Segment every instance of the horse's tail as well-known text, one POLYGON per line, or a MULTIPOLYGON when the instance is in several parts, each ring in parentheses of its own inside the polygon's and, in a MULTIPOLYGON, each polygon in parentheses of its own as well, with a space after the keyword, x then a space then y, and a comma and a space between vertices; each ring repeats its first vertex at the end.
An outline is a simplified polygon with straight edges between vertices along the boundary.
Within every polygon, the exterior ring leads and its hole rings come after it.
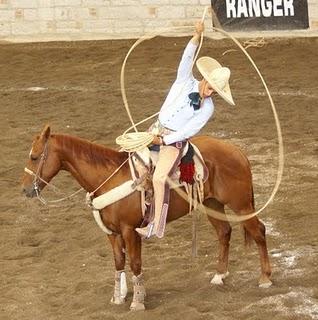
MULTIPOLYGON (((246 247, 250 247, 253 241, 253 239, 247 229, 243 226, 244 232, 244 239, 245 245, 246 247)), ((252 200, 251 198, 253 211, 255 211, 255 200, 254 195, 253 186, 251 186, 252 200)))

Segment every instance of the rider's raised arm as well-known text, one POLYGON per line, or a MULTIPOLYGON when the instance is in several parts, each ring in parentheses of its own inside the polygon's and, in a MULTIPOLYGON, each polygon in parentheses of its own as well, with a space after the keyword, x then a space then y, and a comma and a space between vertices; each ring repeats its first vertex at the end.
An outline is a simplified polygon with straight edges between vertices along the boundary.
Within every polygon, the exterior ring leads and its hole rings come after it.
POLYGON ((204 30, 204 25, 201 21, 196 23, 195 28, 195 32, 193 36, 187 45, 182 56, 178 69, 176 82, 183 81, 188 77, 192 71, 192 64, 196 50, 198 46, 201 35, 201 34, 204 30))

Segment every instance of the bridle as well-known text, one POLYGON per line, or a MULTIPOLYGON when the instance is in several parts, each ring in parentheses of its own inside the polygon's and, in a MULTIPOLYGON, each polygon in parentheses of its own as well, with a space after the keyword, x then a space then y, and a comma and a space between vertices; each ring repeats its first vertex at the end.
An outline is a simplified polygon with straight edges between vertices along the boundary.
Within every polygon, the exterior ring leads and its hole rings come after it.
MULTIPOLYGON (((26 167, 24 169, 25 172, 33 176, 34 176, 34 178, 32 182, 32 185, 37 197, 42 203, 46 204, 47 202, 40 194, 40 189, 39 185, 40 181, 45 183, 47 185, 51 185, 54 189, 55 187, 43 179, 41 176, 44 164, 47 158, 48 154, 48 142, 46 142, 44 146, 44 148, 40 156, 40 160, 36 169, 35 173, 31 170, 26 167)), ((30 159, 33 160, 32 158, 32 154, 30 152, 30 159)))
MULTIPOLYGON (((36 193, 36 194, 38 198, 40 194, 39 183, 40 181, 44 181, 43 180, 41 177, 43 167, 45 162, 47 158, 48 152, 48 144, 46 141, 43 151, 40 156, 40 161, 37 168, 34 178, 33 183, 33 187, 36 193)), ((32 156, 33 155, 29 156, 32 157, 32 156)))
MULTIPOLYGON (((50 187, 57 193, 62 193, 58 188, 51 183, 45 180, 41 177, 44 165, 48 155, 48 140, 45 144, 44 148, 40 156, 40 160, 37 168, 35 172, 26 167, 25 166, 24 171, 34 177, 33 182, 32 180, 32 185, 37 197, 40 202, 46 205, 49 203, 55 203, 63 201, 72 197, 81 191, 85 189, 81 188, 72 194, 68 196, 56 200, 52 200, 48 201, 43 198, 40 193, 40 189, 39 185, 40 181, 44 183, 49 187, 50 187)), ((32 161, 32 156, 30 153, 30 157, 32 161)))

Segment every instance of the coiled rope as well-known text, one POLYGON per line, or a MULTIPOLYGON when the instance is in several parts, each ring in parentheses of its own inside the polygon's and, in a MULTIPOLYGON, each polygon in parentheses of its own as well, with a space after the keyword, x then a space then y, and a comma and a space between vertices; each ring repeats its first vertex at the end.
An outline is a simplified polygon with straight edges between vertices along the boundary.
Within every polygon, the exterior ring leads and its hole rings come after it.
MULTIPOLYGON (((274 117, 277 132, 278 142, 278 167, 275 185, 269 198, 263 206, 256 212, 242 216, 229 215, 225 215, 215 211, 203 205, 198 206, 198 210, 207 214, 214 218, 225 221, 241 222, 249 219, 261 213, 269 204, 274 198, 279 188, 282 179, 284 163, 284 157, 283 142, 280 124, 275 105, 272 98, 266 83, 255 63, 246 50, 240 43, 240 42, 227 32, 218 28, 212 27, 212 29, 224 35, 229 38, 241 49, 253 66, 260 78, 266 91, 267 95, 269 99, 274 117)), ((129 56, 134 49, 142 42, 153 38, 166 32, 171 32, 171 29, 175 29, 186 28, 184 27, 174 27, 167 29, 163 29, 155 33, 148 35, 146 35, 137 40, 128 52, 123 63, 121 71, 121 92, 126 110, 132 124, 132 126, 125 131, 123 135, 117 138, 116 141, 120 142, 123 149, 126 150, 141 149, 149 144, 150 138, 153 139, 153 135, 149 133, 144 133, 138 132, 137 127, 140 124, 154 117, 159 114, 159 112, 135 124, 131 115, 128 104, 126 93, 125 91, 124 78, 125 67, 129 56), (127 134, 133 128, 136 132, 134 133, 127 134), (137 143, 132 141, 136 138, 137 143)), ((184 191, 179 188, 174 189, 184 200, 188 201, 188 196, 184 191)), ((203 40, 203 32, 201 35, 200 45, 192 65, 193 66, 201 48, 203 40)), ((201 21, 203 21, 208 7, 206 7, 201 21)), ((168 182, 173 185, 173 181, 168 177, 168 182)))

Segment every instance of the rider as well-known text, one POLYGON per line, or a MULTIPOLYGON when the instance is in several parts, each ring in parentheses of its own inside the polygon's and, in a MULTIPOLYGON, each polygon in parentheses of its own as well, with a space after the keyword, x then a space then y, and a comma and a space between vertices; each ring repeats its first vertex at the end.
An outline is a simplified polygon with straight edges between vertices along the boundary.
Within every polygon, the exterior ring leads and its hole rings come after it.
POLYGON ((159 157, 153 177, 153 181, 155 204, 155 215, 153 221, 143 228, 136 228, 136 230, 142 237, 149 238, 155 234, 158 238, 163 238, 168 208, 169 198, 169 186, 167 182, 167 176, 170 176, 176 168, 180 160, 183 147, 187 140, 199 132, 209 120, 214 111, 214 105, 211 96, 216 93, 232 105, 234 105, 229 85, 230 71, 229 69, 220 65, 216 60, 209 57, 202 57, 197 60, 196 64, 199 71, 203 77, 201 81, 196 80, 192 73, 192 65, 195 53, 198 46, 201 34, 204 30, 204 26, 203 22, 197 22, 195 26, 195 32, 185 49, 180 63, 178 68, 177 77, 170 90, 166 99, 161 108, 157 122, 151 128, 156 134, 153 139, 152 144, 160 147, 159 157))

